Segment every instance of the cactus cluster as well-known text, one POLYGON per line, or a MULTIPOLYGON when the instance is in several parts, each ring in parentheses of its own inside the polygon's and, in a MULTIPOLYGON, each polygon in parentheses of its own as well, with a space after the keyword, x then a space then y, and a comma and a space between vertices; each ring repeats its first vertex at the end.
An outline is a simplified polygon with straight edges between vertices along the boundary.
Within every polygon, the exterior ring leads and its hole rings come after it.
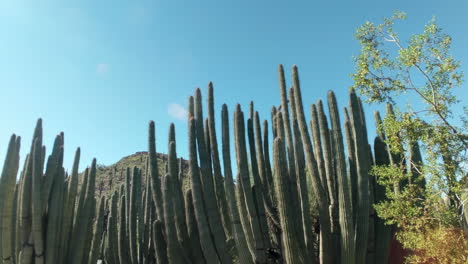
MULTIPOLYGON (((279 76, 281 107, 272 109, 270 124, 267 120, 262 121, 252 102, 247 116, 237 104, 232 117, 235 161, 231 162, 231 140, 228 107, 223 105, 221 111, 221 156, 216 132, 213 85, 209 83, 207 101, 208 117, 204 120, 201 90, 197 89, 194 95, 189 97, 188 118, 188 137, 189 169, 186 176, 177 158, 174 124, 169 127, 167 164, 165 171, 158 168, 155 138, 155 123, 151 121, 149 125, 147 165, 143 168, 127 168, 125 182, 106 197, 95 199, 96 179, 96 159, 83 174, 77 173, 81 149, 77 149, 70 176, 63 167, 64 133, 57 136, 51 153, 45 163, 45 148, 42 144, 42 121, 38 120, 30 151, 26 158, 18 180, 20 138, 15 135, 11 137, 0 181, 0 256, 3 263, 110 263, 219 263, 223 264, 240 263, 344 263, 387 263, 392 229, 375 216, 372 204, 385 199, 385 192, 370 173, 372 164, 382 165, 402 161, 390 154, 382 132, 378 131, 372 150, 368 142, 366 125, 362 103, 352 90, 349 95, 349 106, 344 109, 344 123, 341 122, 336 98, 333 92, 328 93, 328 118, 322 101, 312 104, 310 124, 306 122, 297 67, 292 68, 292 89, 287 90, 283 67, 279 65, 279 76), (318 219, 313 219, 312 210, 318 211, 318 219), (270 148, 270 130, 273 135, 272 152, 270 148)), ((417 142, 412 142, 411 155, 416 158, 420 156, 417 142)), ((380 115, 376 113, 376 124, 381 123, 380 115)))
MULTIPOLYGON (((63 167, 63 153, 64 133, 56 136, 52 151, 46 162, 45 148, 42 144, 42 122, 39 118, 35 129, 31 148, 25 159, 23 168, 18 180, 17 175, 19 167, 20 138, 13 134, 9 144, 0 183, 1 207, 0 221, 2 226, 0 235, 2 242, 2 246, 0 255, 3 263, 96 263, 95 256, 100 248, 96 246, 91 246, 92 243, 99 243, 102 235, 98 229, 92 230, 93 222, 96 216, 96 200, 94 196, 95 187, 96 165, 96 159, 83 175, 81 188, 78 188, 79 178, 78 168, 81 150, 77 148, 71 174, 66 173, 63 167)), ((102 217, 98 217, 98 222, 102 222, 102 217)), ((99 211, 103 211, 102 205, 99 211)))

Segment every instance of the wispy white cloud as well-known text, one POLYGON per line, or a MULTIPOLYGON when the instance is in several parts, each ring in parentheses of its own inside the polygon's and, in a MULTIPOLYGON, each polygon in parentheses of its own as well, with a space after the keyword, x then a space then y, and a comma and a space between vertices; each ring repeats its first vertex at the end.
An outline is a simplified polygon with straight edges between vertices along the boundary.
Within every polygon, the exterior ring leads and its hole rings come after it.
POLYGON ((170 116, 179 120, 185 121, 187 118, 188 113, 186 109, 182 106, 180 104, 174 103, 172 103, 168 105, 168 113, 170 116))
POLYGON ((110 70, 110 65, 107 63, 99 63, 96 68, 96 72, 101 75, 107 74, 110 70))

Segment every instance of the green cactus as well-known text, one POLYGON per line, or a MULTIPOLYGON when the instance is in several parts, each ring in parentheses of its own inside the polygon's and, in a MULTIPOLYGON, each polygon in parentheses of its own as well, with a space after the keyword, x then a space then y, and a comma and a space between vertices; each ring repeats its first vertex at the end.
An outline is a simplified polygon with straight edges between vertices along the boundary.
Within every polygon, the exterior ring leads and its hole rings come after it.
MULTIPOLYGON (((162 219, 163 212, 162 205, 161 183, 160 180, 156 155, 155 131, 155 125, 152 120, 149 124, 149 133, 148 146, 149 164, 150 166, 151 184, 153 198, 153 201, 156 207, 156 219, 162 219)), ((129 208, 126 209, 129 210, 129 208)))
POLYGON ((284 252, 283 254, 285 263, 290 264, 308 263, 304 253, 300 248, 299 242, 300 238, 298 237, 294 226, 295 222, 293 219, 294 210, 292 210, 293 201, 291 200, 292 196, 290 195, 291 189, 287 187, 289 182, 288 180, 289 174, 286 165, 286 156, 284 148, 284 144, 280 138, 276 138, 274 142, 274 147, 273 154, 274 152, 275 180, 275 190, 277 198, 279 215, 280 217, 282 232, 282 237, 284 252))
POLYGON ((198 88, 195 93, 195 117, 196 137, 198 146, 198 150, 200 162, 200 172, 202 177, 203 191, 206 212, 210 230, 212 236, 214 241, 214 246, 222 264, 224 264, 233 262, 231 258, 228 254, 225 235, 220 213, 218 207, 217 200, 212 198, 216 197, 210 156, 208 150, 207 143, 204 138, 202 103, 201 92, 198 88))
MULTIPOLYGON (((67 189, 68 187, 67 195, 65 198, 66 204, 65 204, 63 220, 62 237, 61 243, 62 245, 62 250, 64 253, 69 252, 69 240, 72 235, 73 221, 75 214, 75 208, 76 198, 78 191, 78 170, 81 152, 80 148, 76 149, 72 169, 71 175, 69 176, 67 189)), ((60 258, 64 263, 66 254, 60 258)))
MULTIPOLYGON (((297 109, 294 100, 291 100, 291 112, 292 128, 294 139, 295 171, 297 184, 298 196, 300 208, 300 226, 296 228, 297 236, 299 237, 303 236, 303 239, 298 239, 301 247, 305 253, 307 259, 316 259, 313 245, 314 235, 312 229, 313 224, 310 215, 309 193, 307 187, 307 183, 305 166, 305 160, 303 148, 303 144, 300 133, 297 120, 297 109)), ((294 98, 294 94, 292 89, 290 89, 290 98, 294 98)))
POLYGON ((162 264, 169 263, 168 260, 166 250, 166 242, 163 233, 163 223, 159 220, 155 220, 152 227, 153 229, 153 240, 154 246, 156 253, 156 263, 158 264, 162 264))
POLYGON ((235 241, 237 252, 238 259, 239 263, 253 264, 252 256, 249 250, 243 228, 242 227, 235 195, 235 189, 233 179, 231 166, 230 147, 229 125, 228 112, 227 105, 223 103, 221 117, 222 115, 222 141, 223 163, 225 180, 226 196, 229 208, 230 216, 231 221, 232 225, 233 236, 235 241))
POLYGON ((191 259, 193 263, 204 263, 206 262, 204 258, 202 249, 200 243, 200 235, 199 237, 197 222, 194 209, 192 192, 190 188, 185 192, 184 199, 185 203, 187 232, 189 237, 191 254, 191 259))
POLYGON ((131 263, 131 261, 128 252, 129 246, 129 242, 127 238, 127 232, 126 228, 127 224, 126 203, 126 197, 127 196, 123 195, 120 197, 119 208, 119 217, 118 240, 118 255, 120 263, 131 263))
POLYGON ((334 154, 336 158, 336 169, 335 167, 338 193, 338 200, 340 231, 340 255, 341 263, 347 263, 351 264, 355 263, 355 253, 356 249, 353 212, 353 206, 351 198, 351 190, 348 175, 346 170, 345 151, 344 152, 343 138, 341 130, 341 126, 335 94, 331 90, 328 93, 328 103, 331 125, 332 136, 334 144, 334 154))
MULTIPOLYGON (((83 196, 84 196, 82 206, 78 208, 77 215, 77 219, 73 234, 72 241, 70 248, 70 259, 73 264, 83 263, 83 260, 87 258, 89 251, 87 249, 90 245, 91 236, 88 231, 92 229, 92 222, 94 217, 95 209, 95 200, 94 196, 95 190, 96 164, 96 159, 93 159, 91 167, 88 172, 85 176, 85 181, 87 184, 82 186, 82 190, 85 186, 86 188, 80 192, 80 196, 83 196)), ((82 197, 80 197, 81 201, 82 197)))
MULTIPOLYGON (((263 248, 270 248, 271 246, 268 231, 267 221, 264 204, 265 204, 264 192, 262 187, 262 183, 260 178, 257 160, 257 156, 255 147, 255 143, 253 127, 253 119, 249 119, 247 122, 248 130, 247 128, 248 133, 249 149, 250 157, 251 171, 253 178, 253 187, 256 191, 254 194, 254 198, 255 206, 258 216, 260 228, 262 236, 263 244, 263 248)), ((251 102, 251 112, 253 112, 253 105, 251 102)))
MULTIPOLYGON (((239 104, 237 105, 234 117, 235 127, 234 126, 235 136, 235 140, 238 172, 238 179, 237 184, 243 187, 239 197, 241 201, 244 201, 249 217, 249 224, 244 224, 244 232, 247 234, 251 232, 253 236, 254 247, 250 246, 254 250, 255 262, 264 263, 266 262, 266 254, 264 247, 262 231, 259 219, 259 215, 255 207, 255 202, 251 187, 246 147, 244 117, 239 104)), ((238 206, 243 207, 242 203, 238 206)))
POLYGON ((88 264, 96 264, 99 256, 99 251, 103 232, 104 224, 105 201, 106 197, 102 197, 99 201, 98 211, 96 215, 97 215, 93 230, 93 238, 91 247, 91 251, 89 253, 88 264))
POLYGON ((220 260, 216 251, 209 227, 207 216, 204 205, 202 186, 200 176, 200 171, 198 165, 197 150, 196 143, 197 145, 195 122, 193 116, 189 121, 189 177, 191 180, 191 184, 193 200, 193 204, 200 238, 200 242, 204 257, 208 263, 220 263, 220 260))
POLYGON ((45 256, 44 248, 43 219, 42 213, 43 211, 42 207, 41 192, 42 165, 43 158, 41 157, 42 153, 42 148, 40 145, 40 141, 37 137, 34 143, 33 160, 32 187, 32 229, 34 245, 34 263, 40 264, 44 264, 44 254, 45 256))
MULTIPOLYGON (((382 219, 376 217, 375 228, 375 261, 379 261, 384 264, 388 263, 389 249, 392 232, 392 226, 386 225, 382 219)), ((385 142, 386 138, 385 134, 382 129, 377 129, 377 135, 374 141, 374 153, 375 165, 379 166, 384 165, 389 165, 390 163, 389 151, 385 142)), ((375 187, 374 199, 375 203, 380 203, 386 199, 385 192, 385 187, 377 183, 376 182, 375 187)), ((382 122, 379 112, 376 111, 374 114, 375 122, 378 128, 381 126, 382 122)))
POLYGON ((367 250, 369 218, 369 208, 370 204, 369 197, 369 175, 368 173, 370 168, 369 159, 368 146, 367 139, 364 132, 366 128, 359 104, 359 101, 354 91, 350 91, 350 98, 349 107, 351 111, 350 116, 352 134, 355 140, 356 162, 357 174, 358 178, 357 187, 357 208, 355 208, 356 212, 356 263, 365 263, 367 250))
POLYGON ((172 202, 171 204, 174 215, 174 220, 176 231, 176 235, 181 247, 181 250, 185 252, 186 256, 190 258, 191 256, 190 244, 188 236, 187 229, 185 211, 184 199, 182 191, 182 187, 179 181, 178 174, 178 166, 177 162, 175 141, 170 141, 169 146, 168 160, 169 174, 171 178, 172 189, 171 193, 172 198, 172 202))
POLYGON ((172 182, 174 176, 167 174, 163 177, 162 185, 163 195, 163 202, 165 231, 166 238, 167 252, 169 263, 179 264, 180 263, 189 263, 189 260, 182 249, 178 240, 175 219, 175 215, 174 200, 172 195, 174 192, 174 186, 172 182))
POLYGON ((326 193, 326 190, 320 181, 315 157, 311 141, 305 119, 303 107, 298 74, 296 65, 292 68, 293 79, 293 87, 297 118, 301 136, 303 142, 304 150, 306 154, 306 160, 307 168, 310 174, 313 190, 316 195, 318 204, 321 238, 321 246, 319 254, 322 263, 333 263, 332 254, 326 254, 326 252, 331 252, 332 245, 331 228, 328 206, 329 208, 329 199, 326 193))
POLYGON ((13 241, 14 233, 12 228, 13 224, 12 219, 14 207, 14 197, 16 182, 16 177, 19 166, 19 158, 20 138, 12 134, 9 144, 1 176, 0 189, 2 204, 0 208, 1 210, 2 254, 3 263, 13 263, 14 259, 13 255, 15 251, 13 245, 14 245, 13 241))
POLYGON ((223 224, 227 237, 232 237, 232 227, 226 197, 226 193, 224 184, 224 180, 221 174, 221 168, 218 147, 216 132, 215 128, 214 105, 213 84, 210 82, 208 86, 208 121, 209 141, 211 150, 211 154, 213 167, 213 177, 215 185, 215 193, 223 224))
POLYGON ((132 178, 130 202, 129 212, 128 216, 129 226, 128 235, 129 233, 129 238, 130 258, 132 263, 138 263, 138 259, 137 230, 138 210, 139 186, 138 186, 140 174, 139 169, 136 167, 133 168, 132 178))

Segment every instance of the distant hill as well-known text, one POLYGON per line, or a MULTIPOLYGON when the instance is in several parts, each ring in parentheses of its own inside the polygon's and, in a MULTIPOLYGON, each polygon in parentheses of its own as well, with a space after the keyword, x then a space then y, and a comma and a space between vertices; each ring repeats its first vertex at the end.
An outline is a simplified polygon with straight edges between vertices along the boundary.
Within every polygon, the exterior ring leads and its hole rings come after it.
MULTIPOLYGON (((104 195, 117 188, 123 183, 125 182, 126 172, 127 168, 133 169, 134 166, 142 170, 142 186, 144 190, 146 185, 147 163, 148 152, 144 151, 140 151, 128 156, 124 157, 117 162, 111 165, 97 165, 96 184, 96 196, 98 197, 104 195)), ((160 175, 162 175, 166 172, 167 154, 157 153, 158 165, 160 175)), ((182 166, 185 173, 187 173, 188 167, 188 161, 182 159, 182 166)))

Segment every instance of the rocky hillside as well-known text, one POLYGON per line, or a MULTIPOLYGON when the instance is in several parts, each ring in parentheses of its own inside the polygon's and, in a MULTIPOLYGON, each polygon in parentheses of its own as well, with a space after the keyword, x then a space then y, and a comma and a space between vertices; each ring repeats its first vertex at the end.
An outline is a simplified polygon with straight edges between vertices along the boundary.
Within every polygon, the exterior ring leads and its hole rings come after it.
MULTIPOLYGON (((148 154, 145 150, 141 152, 137 152, 131 155, 124 157, 117 162, 109 166, 101 165, 97 166, 96 185, 96 196, 100 196, 105 195, 111 191, 119 187, 125 181, 127 167, 131 169, 134 167, 140 168, 142 171, 142 178, 143 190, 146 185, 147 165, 147 158, 148 154)), ((167 158, 167 154, 157 153, 158 165, 160 175, 164 174, 166 170, 167 158)), ((186 172, 188 169, 188 161, 181 159, 182 163, 183 170, 186 172)))

